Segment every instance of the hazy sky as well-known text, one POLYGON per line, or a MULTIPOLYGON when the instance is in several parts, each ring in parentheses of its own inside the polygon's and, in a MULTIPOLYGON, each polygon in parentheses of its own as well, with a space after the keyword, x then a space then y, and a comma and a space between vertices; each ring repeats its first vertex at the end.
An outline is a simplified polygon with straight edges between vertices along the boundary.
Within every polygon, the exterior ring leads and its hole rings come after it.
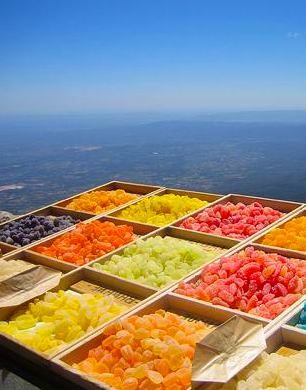
POLYGON ((174 109, 185 110, 306 108, 306 1, 282 0, 91 0, 0 0, 0 113, 16 113, 106 110, 165 110, 174 109))

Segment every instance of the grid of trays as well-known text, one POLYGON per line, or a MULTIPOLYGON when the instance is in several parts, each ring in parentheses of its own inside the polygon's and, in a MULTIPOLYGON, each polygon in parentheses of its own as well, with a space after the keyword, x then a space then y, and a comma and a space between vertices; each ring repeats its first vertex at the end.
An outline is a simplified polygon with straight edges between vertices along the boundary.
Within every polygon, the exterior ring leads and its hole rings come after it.
MULTIPOLYGON (((123 303, 126 307, 124 312, 88 332, 81 337, 66 344, 49 354, 42 353, 18 341, 6 333, 0 332, 0 348, 54 372, 61 377, 86 389, 95 389, 108 388, 105 384, 73 368, 72 364, 77 363, 86 357, 89 349, 97 347, 106 328, 118 320, 134 315, 148 314, 160 309, 172 312, 191 320, 202 320, 213 328, 223 323, 235 315, 263 325, 266 339, 268 352, 275 351, 285 345, 294 345, 298 349, 306 349, 306 332, 294 326, 304 305, 304 295, 273 319, 268 319, 239 310, 210 303, 210 302, 179 294, 175 291, 181 283, 193 283, 198 280, 204 265, 219 262, 223 256, 231 256, 251 246, 266 253, 275 253, 287 257, 306 260, 306 252, 262 245, 262 238, 269 232, 283 225, 294 218, 306 215, 306 204, 233 194, 223 195, 181 190, 141 184, 114 181, 73 196, 14 219, 19 220, 29 215, 44 216, 48 215, 57 216, 68 215, 87 224, 95 221, 104 222, 111 222, 116 225, 126 224, 133 227, 134 237, 133 241, 94 259, 86 264, 80 266, 39 253, 35 250, 41 245, 50 246, 55 240, 76 229, 75 225, 19 248, 6 243, 0 242, 3 260, 23 260, 35 265, 39 265, 62 272, 59 285, 50 291, 68 290, 80 294, 91 292, 99 292, 114 296, 117 302, 123 303), (155 237, 167 237, 194 244, 205 250, 214 250, 214 255, 209 260, 183 276, 160 288, 97 269, 95 265, 109 262, 113 256, 123 256, 128 247, 155 237), (244 240, 239 240, 217 235, 193 231, 178 227, 186 217, 192 217, 209 207, 228 202, 250 204, 258 201, 265 207, 271 207, 285 213, 280 219, 244 240), (165 194, 172 194, 196 198, 210 203, 185 215, 162 227, 119 218, 118 213, 130 206, 144 199, 165 194), (66 208, 70 201, 84 194, 94 191, 109 191, 121 189, 139 196, 135 199, 98 215, 82 211, 77 211, 66 208)), ((6 321, 14 313, 29 304, 29 300, 18 307, 0 307, 0 321, 6 321)), ((0 228, 7 225, 3 223, 0 228)))

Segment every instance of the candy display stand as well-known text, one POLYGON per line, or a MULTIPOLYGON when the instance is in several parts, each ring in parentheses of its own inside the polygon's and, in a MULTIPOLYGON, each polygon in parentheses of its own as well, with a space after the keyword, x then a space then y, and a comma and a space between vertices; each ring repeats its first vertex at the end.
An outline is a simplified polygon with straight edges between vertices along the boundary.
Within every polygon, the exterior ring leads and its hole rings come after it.
MULTIPOLYGON (((121 255, 129 246, 154 237, 170 237, 199 245, 205 248, 214 248, 216 255, 205 264, 213 264, 250 246, 265 253, 276 253, 280 255, 305 261, 306 253, 287 249, 262 245, 261 241, 265 234, 296 216, 306 215, 306 205, 301 203, 233 194, 224 195, 176 189, 126 182, 112 181, 44 207, 22 216, 18 216, 14 220, 33 214, 37 216, 51 215, 55 216, 68 215, 87 224, 96 221, 104 222, 109 221, 116 225, 132 225, 135 237, 134 241, 96 258, 81 266, 38 253, 37 246, 49 246, 57 239, 76 229, 75 225, 23 247, 18 247, 1 242, 2 259, 7 261, 19 259, 34 264, 51 268, 62 273, 59 285, 51 291, 70 290, 80 294, 86 293, 94 294, 99 292, 106 295, 112 294, 118 301, 126 305, 126 310, 115 318, 89 331, 82 337, 64 345, 51 354, 47 355, 25 345, 9 335, 0 332, 0 351, 26 370, 32 371, 43 367, 45 372, 56 381, 56 388, 65 389, 108 389, 107 385, 73 368, 72 364, 77 363, 84 359, 91 348, 100 345, 103 333, 108 326, 133 315, 144 315, 162 309, 179 315, 190 321, 203 321, 212 329, 236 316, 263 326, 268 353, 287 347, 306 349, 306 332, 294 327, 294 322, 302 308, 306 297, 302 296, 274 319, 269 319, 256 315, 178 294, 176 290, 180 282, 196 282, 200 276, 203 266, 193 269, 187 274, 160 289, 96 269, 93 264, 107 262, 115 255, 121 255), (207 207, 228 202, 249 204, 257 202, 285 213, 280 219, 248 238, 241 240, 179 228, 180 223, 188 217, 196 215, 207 207), (151 196, 170 194, 192 197, 209 202, 210 203, 162 227, 118 218, 119 212, 136 203, 151 196), (110 191, 123 188, 128 193, 138 194, 137 198, 125 204, 97 215, 67 208, 69 202, 83 194, 98 190, 110 191)), ((13 313, 34 301, 30 300, 17 307, 0 307, 0 320, 7 321, 13 313)), ((206 383, 197 388, 208 389, 206 383)))

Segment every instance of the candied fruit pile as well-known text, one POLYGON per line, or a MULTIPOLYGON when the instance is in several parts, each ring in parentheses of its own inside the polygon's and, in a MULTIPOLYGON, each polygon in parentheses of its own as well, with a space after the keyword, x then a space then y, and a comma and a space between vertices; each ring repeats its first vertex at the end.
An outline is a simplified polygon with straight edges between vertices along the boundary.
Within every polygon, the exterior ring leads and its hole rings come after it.
POLYGON ((273 319, 289 306, 300 298, 302 294, 306 294, 306 262, 302 260, 284 257, 276 253, 266 253, 262 251, 256 250, 252 247, 248 248, 228 257, 224 257, 213 263, 207 265, 203 268, 200 278, 194 283, 180 283, 176 291, 178 293, 215 304, 236 309, 269 319, 273 319))
POLYGON ((303 309, 300 314, 299 317, 298 321, 296 325, 296 327, 297 327, 301 329, 306 330, 306 303, 305 301, 303 309))
POLYGON ((167 194, 163 195, 155 195, 144 199, 120 211, 116 216, 124 219, 136 221, 158 226, 163 226, 168 224, 191 212, 207 205, 208 205, 208 202, 195 198, 173 194, 167 194))
POLYGON ((57 293, 49 292, 45 294, 43 299, 36 299, 28 305, 26 309, 19 311, 8 320, 0 322, 0 331, 9 335, 18 340, 22 343, 38 351, 46 353, 53 353, 56 349, 81 337, 88 332, 126 311, 127 307, 116 303, 113 296, 100 294, 78 294, 71 291, 58 291, 57 293))
POLYGON ((157 236, 151 237, 146 240, 140 240, 124 249, 122 255, 114 255, 108 260, 104 262, 94 264, 93 267, 99 270, 108 272, 124 278, 157 288, 162 288, 185 276, 205 263, 210 261, 221 252, 220 248, 209 247, 206 250, 202 245, 170 237, 163 237, 157 236))
POLYGON ((101 345, 90 350, 86 359, 72 366, 91 376, 119 390, 161 390, 165 389, 172 390, 185 390, 191 385, 191 367, 196 343, 212 330, 202 322, 190 322, 175 314, 159 310, 152 314, 141 316, 135 315, 109 326, 103 334, 101 345))
POLYGON ((9 260, 0 259, 0 281, 2 281, 15 275, 25 271, 33 267, 34 267, 34 265, 28 262, 21 260, 17 259, 13 259, 9 260))
POLYGON ((236 239, 246 239, 277 220, 285 214, 269 207, 265 207, 258 202, 247 205, 240 202, 236 204, 229 202, 225 204, 217 204, 204 210, 195 216, 185 219, 180 225, 180 227, 191 230, 207 233, 230 237, 236 239))
POLYGON ((113 250, 134 240, 133 227, 128 225, 115 225, 114 223, 107 221, 102 222, 98 221, 94 221, 89 223, 81 223, 77 225, 75 229, 56 238, 49 246, 41 245, 33 249, 34 250, 45 255, 78 265, 83 265, 94 259, 100 257, 113 250))
POLYGON ((306 352, 304 349, 289 356, 282 356, 277 353, 270 353, 272 354, 263 353, 255 362, 245 369, 234 378, 226 384, 220 386, 217 390, 237 390, 235 389, 252 390, 258 389, 267 390, 302 390, 306 389, 306 352))
POLYGON ((41 216, 29 215, 18 220, 14 220, 8 223, 1 228, 0 229, 0 241, 19 247, 24 246, 60 231, 80 222, 79 220, 76 220, 71 217, 66 215, 57 217, 49 216, 41 216))
POLYGON ((265 245, 281 247, 289 249, 302 251, 306 251, 306 216, 302 216, 293 219, 287 222, 283 226, 274 229, 270 232, 266 234, 262 240, 262 243, 265 245))
POLYGON ((108 191, 93 191, 89 193, 85 193, 69 202, 65 207, 76 211, 81 211, 90 213, 95 214, 100 214, 107 211, 115 208, 126 203, 136 199, 139 195, 129 193, 121 189, 116 190, 108 191))

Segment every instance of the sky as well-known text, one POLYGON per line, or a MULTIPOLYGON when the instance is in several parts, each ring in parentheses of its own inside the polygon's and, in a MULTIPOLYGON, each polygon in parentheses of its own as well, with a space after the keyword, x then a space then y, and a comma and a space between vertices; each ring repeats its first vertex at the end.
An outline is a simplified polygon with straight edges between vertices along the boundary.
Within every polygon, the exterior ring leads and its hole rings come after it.
POLYGON ((108 0, 0 0, 0 115, 15 114, 155 110, 194 111, 280 109, 306 109, 306 1, 289 0, 108 0))

